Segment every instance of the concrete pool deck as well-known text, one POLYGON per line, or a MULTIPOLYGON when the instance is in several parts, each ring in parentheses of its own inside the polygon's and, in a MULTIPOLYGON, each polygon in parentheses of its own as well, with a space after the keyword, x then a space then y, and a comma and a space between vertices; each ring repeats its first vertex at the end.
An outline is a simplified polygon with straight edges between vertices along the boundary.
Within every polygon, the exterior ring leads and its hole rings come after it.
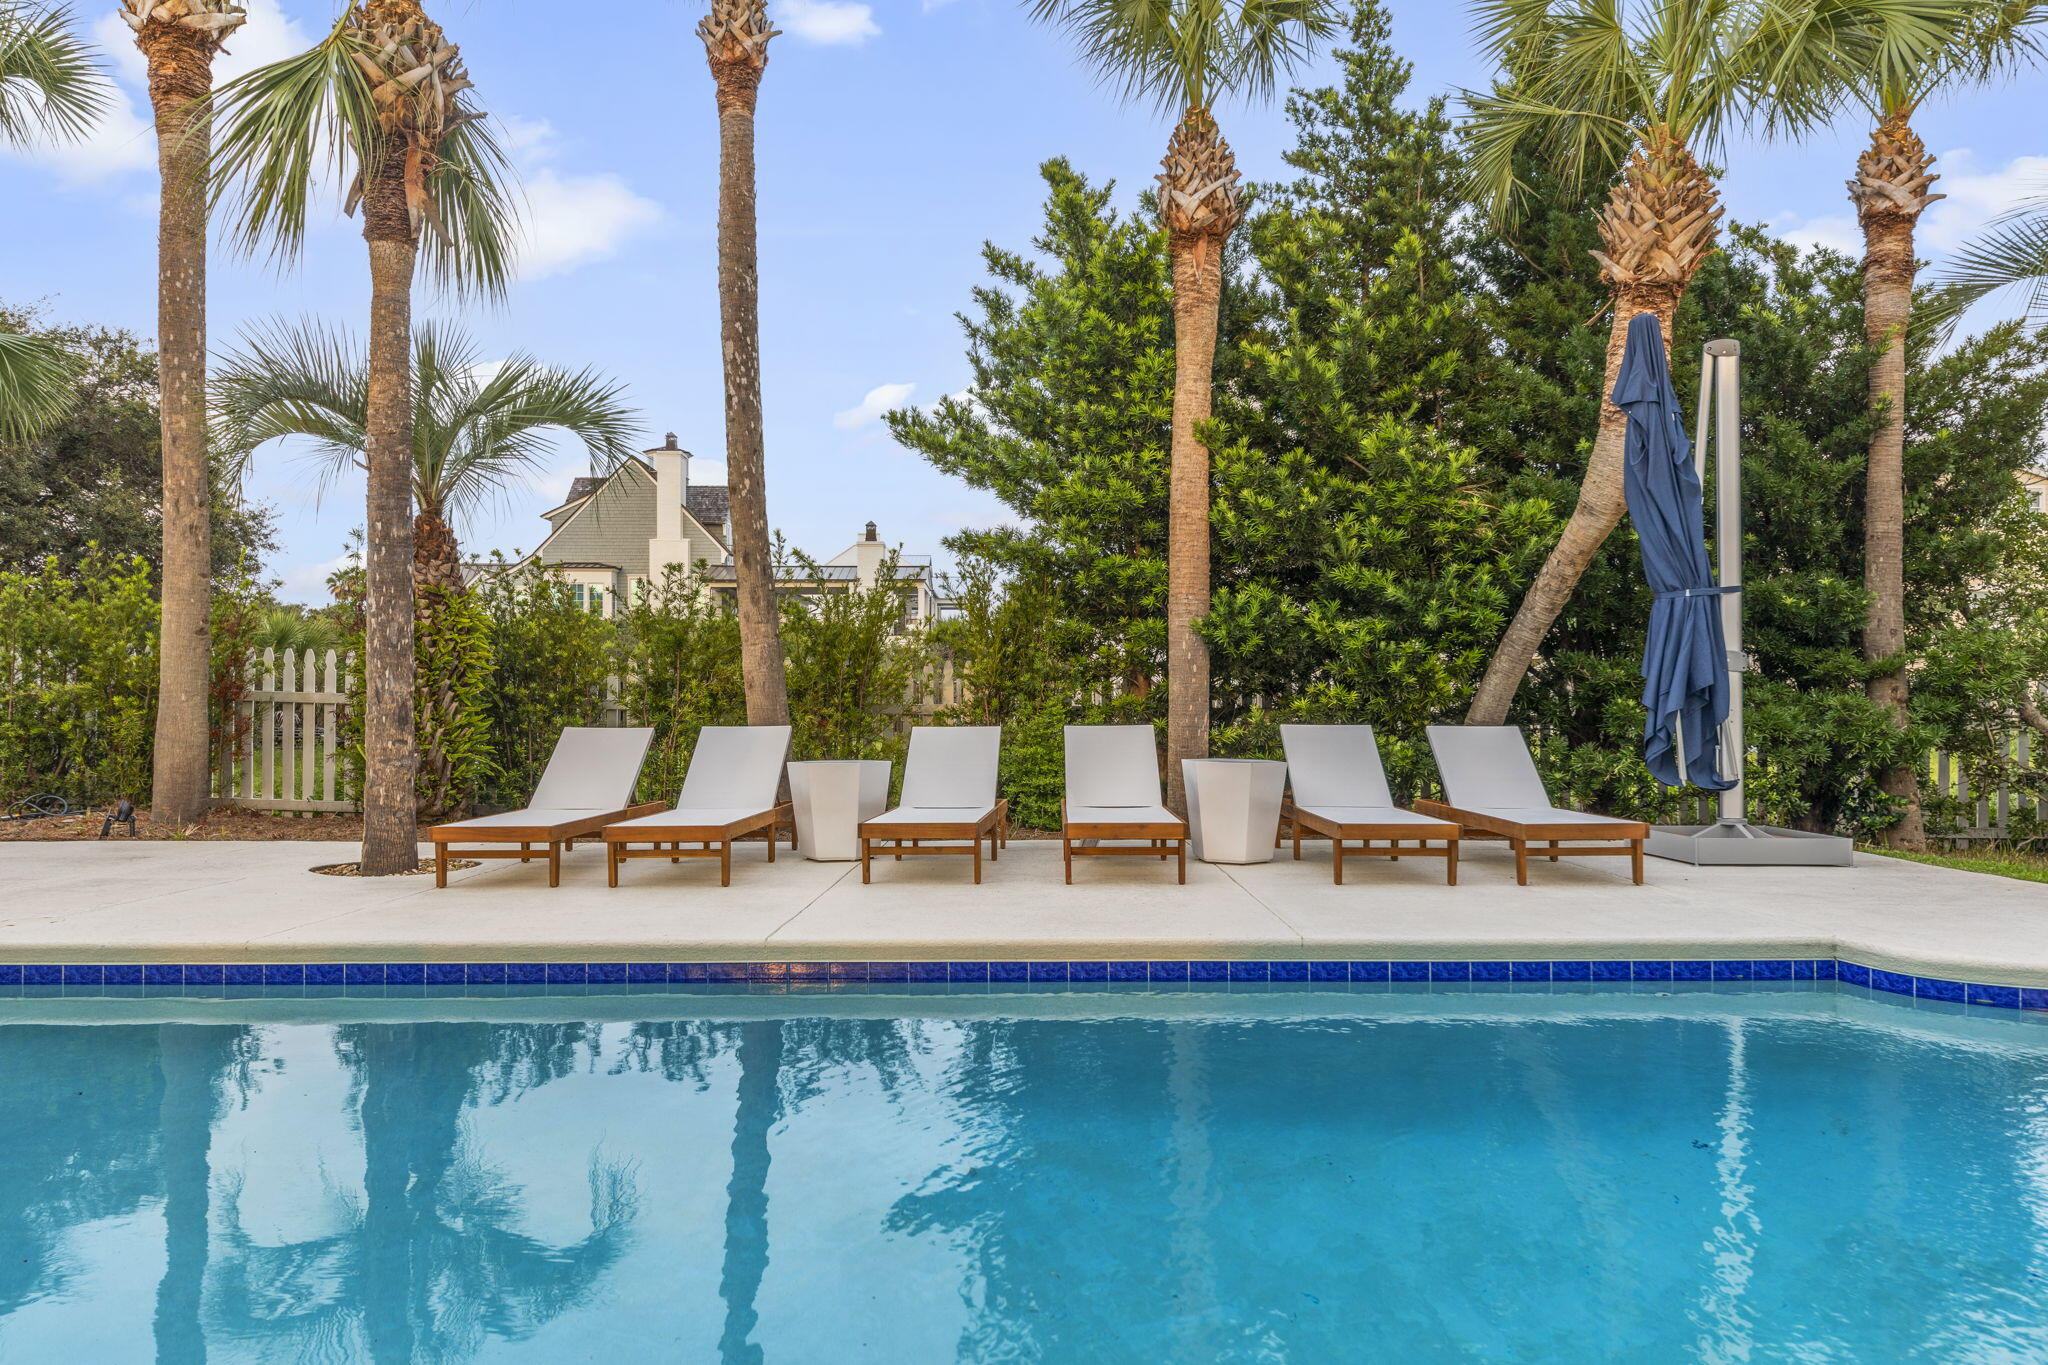
POLYGON ((1077 861, 1074 886, 1062 884, 1057 842, 1014 842, 974 887, 961 859, 877 860, 872 885, 861 885, 857 863, 813 863, 786 853, 771 867, 760 843, 736 849, 732 887, 720 889, 714 862, 631 864, 617 890, 606 888, 602 847, 585 846, 564 857, 562 887, 548 889, 544 864, 489 863, 454 874, 446 891, 424 878, 366 880, 312 875, 310 866, 352 856, 353 846, 328 842, 0 843, 0 963, 659 962, 1230 959, 1472 960, 1841 958, 1892 971, 2014 986, 2048 986, 2048 886, 1858 854, 1854 868, 1698 868, 1650 859, 1645 887, 1628 884, 1622 863, 1535 862, 1530 887, 1516 887, 1505 846, 1469 844, 1458 888, 1444 886, 1440 860, 1358 865, 1343 887, 1332 885, 1327 844, 1266 864, 1230 868, 1190 861, 1187 886, 1175 885, 1170 866, 1136 858, 1077 861))

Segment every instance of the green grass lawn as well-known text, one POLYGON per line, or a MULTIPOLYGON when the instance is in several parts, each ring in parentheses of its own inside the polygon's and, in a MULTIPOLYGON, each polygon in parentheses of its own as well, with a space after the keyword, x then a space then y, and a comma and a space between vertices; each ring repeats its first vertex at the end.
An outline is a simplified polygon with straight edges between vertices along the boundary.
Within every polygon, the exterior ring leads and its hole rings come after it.
POLYGON ((1866 846, 1862 851, 1928 864, 2048 884, 2048 855, 2014 850, 2001 850, 1972 854, 1923 854, 1907 853, 1866 846))

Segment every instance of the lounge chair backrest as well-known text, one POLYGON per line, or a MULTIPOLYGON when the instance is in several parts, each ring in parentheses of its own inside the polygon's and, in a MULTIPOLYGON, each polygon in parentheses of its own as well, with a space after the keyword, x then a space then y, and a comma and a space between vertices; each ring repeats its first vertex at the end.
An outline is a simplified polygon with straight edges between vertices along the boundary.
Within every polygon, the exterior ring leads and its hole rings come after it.
POLYGON ((681 809, 741 809, 758 812, 773 807, 790 744, 791 726, 702 726, 677 803, 681 809))
POLYGON ((629 807, 654 731, 650 728, 602 727, 568 727, 564 729, 529 803, 531 809, 617 811, 629 807))
POLYGON ((1390 807, 1394 804, 1371 725, 1312 725, 1284 724, 1280 728, 1294 800, 1300 805, 1314 807, 1390 807))
POLYGON ((900 802, 905 807, 988 810, 996 801, 1001 731, 999 726, 965 727, 920 727, 912 728, 900 802))
POLYGON ((1522 731, 1517 726, 1431 726, 1426 730, 1449 805, 1467 810, 1502 809, 1546 809, 1551 803, 1522 731))
POLYGON ((1156 733, 1151 725, 1065 726, 1065 798, 1070 806, 1115 807, 1157 806, 1163 801, 1156 733))

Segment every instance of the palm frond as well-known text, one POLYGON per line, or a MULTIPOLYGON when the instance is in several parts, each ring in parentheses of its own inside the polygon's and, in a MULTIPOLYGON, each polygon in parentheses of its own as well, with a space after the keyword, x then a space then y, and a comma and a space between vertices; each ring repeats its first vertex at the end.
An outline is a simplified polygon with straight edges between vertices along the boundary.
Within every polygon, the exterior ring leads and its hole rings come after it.
POLYGON ((1751 92, 1752 122, 1768 136, 1795 136, 1833 120, 1846 100, 1860 106, 1876 120, 1911 109, 1941 83, 1979 70, 1991 45, 1993 0, 1764 0, 1748 39, 1759 60, 1744 64, 1754 71, 1751 92))
MULTIPOLYGON (((547 432, 563 430, 582 442, 595 466, 608 470, 631 454, 635 412, 623 400, 623 385, 588 369, 573 371, 547 366, 529 355, 515 355, 493 370, 481 363, 482 349, 459 328, 429 321, 414 329, 414 494, 421 510, 443 517, 473 509, 542 465, 553 451, 547 432)), ((216 444, 229 458, 240 461, 270 442, 294 436, 310 439, 325 482, 358 467, 367 444, 368 376, 365 350, 343 332, 311 321, 272 324, 249 335, 241 350, 226 357, 212 383, 216 444)))
POLYGON ((0 331, 0 442, 25 442, 64 415, 73 401, 77 362, 69 352, 48 337, 0 331))
MULTIPOLYGON (((353 184, 342 208, 355 211, 365 168, 380 167, 394 134, 369 76, 383 50, 354 27, 354 9, 309 51, 252 71, 214 94, 216 206, 227 217, 229 246, 245 254, 288 262, 301 253, 317 196, 353 184)), ((450 96, 446 122, 419 136, 427 141, 420 228, 420 251, 430 280, 451 293, 501 297, 516 265, 519 211, 512 167, 500 144, 467 99, 467 81, 450 96)))
POLYGON ((246 333, 242 349, 226 354, 209 386, 213 443, 217 458, 238 478, 256 451, 275 441, 298 436, 311 442, 311 457, 319 464, 322 490, 360 467, 367 440, 367 355, 344 331, 312 321, 281 322, 259 325, 246 333))
POLYGON ((1152 103, 1170 114, 1191 107, 1209 107, 1223 95, 1238 94, 1263 99, 1339 26, 1333 0, 1031 0, 1027 10, 1035 20, 1069 31, 1084 58, 1124 100, 1152 103))
POLYGON ((2048 330, 2048 196, 2025 203, 1994 220, 1989 227, 1951 256, 1934 276, 1934 291, 1920 311, 1937 335, 1947 336, 1965 312, 1978 303, 2009 291, 2019 291, 2023 315, 2029 326, 2048 330))
POLYGON ((42 140, 71 140, 88 133, 108 104, 109 87, 105 74, 89 47, 73 32, 69 6, 47 6, 24 0, 0 0, 0 145, 23 146, 42 140))

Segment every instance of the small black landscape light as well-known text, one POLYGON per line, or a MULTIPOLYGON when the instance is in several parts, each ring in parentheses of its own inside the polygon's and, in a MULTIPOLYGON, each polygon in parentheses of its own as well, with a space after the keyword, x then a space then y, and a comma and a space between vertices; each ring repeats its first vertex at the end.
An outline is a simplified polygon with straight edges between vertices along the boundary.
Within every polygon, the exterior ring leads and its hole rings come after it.
POLYGON ((136 827, 136 808, 131 800, 124 798, 119 800, 114 810, 105 817, 99 839, 106 839, 116 824, 124 824, 127 829, 127 837, 131 838, 135 837, 136 827))

